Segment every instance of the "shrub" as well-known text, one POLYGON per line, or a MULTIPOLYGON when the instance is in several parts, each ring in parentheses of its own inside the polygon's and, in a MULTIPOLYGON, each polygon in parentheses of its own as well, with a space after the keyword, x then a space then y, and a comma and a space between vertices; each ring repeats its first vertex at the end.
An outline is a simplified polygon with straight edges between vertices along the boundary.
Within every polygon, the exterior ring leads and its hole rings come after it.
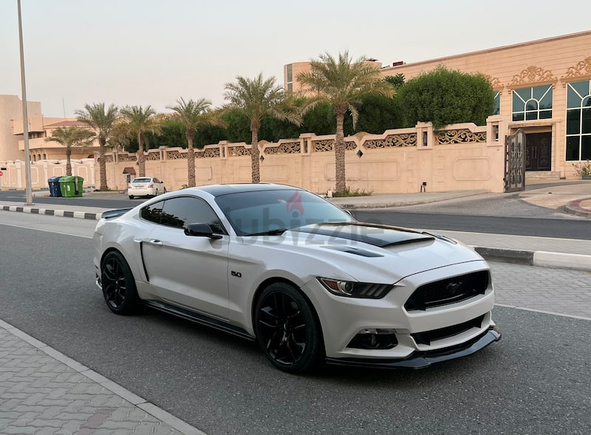
POLYGON ((450 124, 471 122, 477 125, 485 125, 487 117, 493 114, 494 106, 494 91, 488 79, 483 74, 470 74, 458 71, 453 71, 441 66, 430 72, 424 73, 408 81, 400 87, 399 95, 404 112, 407 126, 412 127, 418 122, 432 122, 435 128, 441 128, 450 124))
POLYGON ((591 176, 591 163, 588 159, 586 162, 574 163, 573 166, 575 169, 576 174, 582 177, 586 177, 591 176))

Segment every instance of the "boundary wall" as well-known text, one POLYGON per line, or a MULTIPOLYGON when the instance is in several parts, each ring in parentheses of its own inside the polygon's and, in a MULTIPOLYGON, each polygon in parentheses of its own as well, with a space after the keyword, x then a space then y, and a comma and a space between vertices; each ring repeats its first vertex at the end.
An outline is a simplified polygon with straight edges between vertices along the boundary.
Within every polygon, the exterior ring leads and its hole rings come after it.
MULTIPOLYGON (((413 128, 389 130, 379 135, 360 133, 346 138, 346 172, 347 184, 350 189, 376 193, 393 193, 434 192, 464 190, 487 190, 491 192, 503 192, 504 164, 505 160, 504 139, 508 131, 506 121, 500 116, 490 116, 485 127, 472 124, 455 124, 439 130, 434 130, 431 123, 419 123, 413 128)), ((335 170, 334 153, 335 135, 317 136, 313 134, 302 134, 298 139, 281 139, 276 143, 261 141, 259 145, 261 160, 261 181, 299 186, 317 193, 325 193, 335 188, 335 170)), ((196 185, 224 183, 246 183, 251 181, 251 144, 222 142, 195 151, 196 185)), ((163 179, 168 190, 179 190, 187 184, 187 150, 180 147, 161 147, 145 152, 146 175, 163 179)), ((106 153, 108 187, 113 190, 126 191, 129 173, 139 174, 137 153, 118 152, 106 153)), ((65 162, 39 161, 32 165, 32 184, 34 189, 47 188, 47 178, 65 174, 65 162)), ((25 165, 23 161, 0 162, 0 167, 5 167, 4 176, 0 178, 0 189, 25 189, 25 165)), ((72 160, 73 174, 84 177, 84 187, 99 187, 99 164, 93 159, 72 160)))

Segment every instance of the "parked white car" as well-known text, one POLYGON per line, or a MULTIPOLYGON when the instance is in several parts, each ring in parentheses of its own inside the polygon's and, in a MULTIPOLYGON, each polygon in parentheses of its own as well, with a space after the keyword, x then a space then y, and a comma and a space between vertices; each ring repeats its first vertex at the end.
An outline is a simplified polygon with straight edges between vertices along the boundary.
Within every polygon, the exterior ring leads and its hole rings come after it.
POLYGON ((150 197, 158 196, 160 194, 166 193, 166 189, 164 185, 164 182, 154 177, 139 177, 131 181, 128 185, 128 195, 130 199, 137 197, 143 196, 150 197))
POLYGON ((94 261, 97 283, 109 308, 116 314, 131 314, 141 304, 257 341, 271 363, 279 369, 294 373, 306 371, 323 362, 343 365, 422 368, 433 363, 469 355, 500 339, 491 315, 494 303, 494 290, 488 265, 474 250, 444 236, 402 228, 357 222, 350 214, 312 193, 295 187, 270 184, 206 185, 168 193, 130 209, 106 212, 97 224, 94 236, 94 261))

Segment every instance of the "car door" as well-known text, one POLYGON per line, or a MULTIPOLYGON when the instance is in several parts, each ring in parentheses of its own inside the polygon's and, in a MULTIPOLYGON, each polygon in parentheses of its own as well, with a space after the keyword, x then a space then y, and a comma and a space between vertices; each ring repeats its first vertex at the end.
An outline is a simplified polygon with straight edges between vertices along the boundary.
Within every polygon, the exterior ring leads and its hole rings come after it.
POLYGON ((144 266, 148 279, 162 299, 170 303, 224 319, 228 318, 228 279, 227 275, 229 239, 222 225, 214 211, 204 199, 188 196, 182 196, 165 200, 142 209, 142 218, 158 222, 142 240, 142 250, 144 266), (185 235, 184 229, 191 223, 207 223, 222 237, 217 239, 185 235))

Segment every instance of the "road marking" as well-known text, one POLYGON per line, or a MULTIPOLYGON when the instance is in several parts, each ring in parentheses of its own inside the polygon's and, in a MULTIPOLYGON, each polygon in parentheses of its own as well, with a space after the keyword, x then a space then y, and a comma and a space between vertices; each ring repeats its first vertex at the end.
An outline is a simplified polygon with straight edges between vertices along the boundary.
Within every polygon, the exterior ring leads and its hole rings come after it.
POLYGON ((48 233, 64 235, 83 238, 90 239, 94 238, 91 236, 87 236, 58 231, 52 230, 40 229, 36 228, 32 228, 29 226, 4 223, 0 222, 0 225, 2 225, 20 228, 24 229, 28 229, 33 231, 48 232, 48 233))
POLYGON ((511 308, 526 311, 539 313, 553 315, 570 318, 581 320, 586 320, 591 321, 591 318, 582 316, 572 315, 565 314, 536 309, 515 306, 511 305, 501 304, 496 303, 495 306, 498 306, 506 308, 511 308))

